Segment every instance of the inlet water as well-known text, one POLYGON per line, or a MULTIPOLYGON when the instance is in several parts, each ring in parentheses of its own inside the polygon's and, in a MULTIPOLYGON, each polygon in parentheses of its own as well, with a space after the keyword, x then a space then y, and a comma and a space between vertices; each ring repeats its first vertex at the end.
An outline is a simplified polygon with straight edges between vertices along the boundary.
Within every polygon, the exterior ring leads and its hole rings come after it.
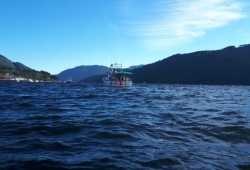
POLYGON ((40 169, 143 169, 250 169, 250 87, 237 86, 153 85, 144 84, 140 85, 136 84, 130 88, 118 88, 106 87, 100 84, 73 84, 51 83, 1 83, 0 90, 0 169, 8 170, 17 169, 33 170, 40 169))

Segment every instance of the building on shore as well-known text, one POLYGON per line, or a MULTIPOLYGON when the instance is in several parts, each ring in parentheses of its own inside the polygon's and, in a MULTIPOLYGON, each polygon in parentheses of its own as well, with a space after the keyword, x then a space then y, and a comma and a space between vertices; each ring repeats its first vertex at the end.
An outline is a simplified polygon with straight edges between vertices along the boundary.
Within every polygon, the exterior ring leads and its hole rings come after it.
POLYGON ((21 82, 40 82, 37 80, 29 79, 22 77, 17 77, 8 73, 4 73, 6 74, 0 74, 0 80, 2 81, 6 81, 21 82))

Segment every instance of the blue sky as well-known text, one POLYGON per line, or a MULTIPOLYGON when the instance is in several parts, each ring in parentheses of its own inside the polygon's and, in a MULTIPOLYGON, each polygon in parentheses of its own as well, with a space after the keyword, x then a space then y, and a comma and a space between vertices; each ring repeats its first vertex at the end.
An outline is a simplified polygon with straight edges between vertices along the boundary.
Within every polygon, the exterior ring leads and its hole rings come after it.
POLYGON ((158 61, 177 53, 186 53, 201 50, 210 50, 219 49, 231 45, 250 44, 250 2, 246 0, 194 0, 190 1, 184 0, 0 0, 0 53, 15 62, 21 62, 26 65, 37 70, 44 70, 56 74, 66 69, 75 67, 81 65, 103 65, 108 66, 113 62, 122 63, 125 68, 133 65, 146 64, 158 61))

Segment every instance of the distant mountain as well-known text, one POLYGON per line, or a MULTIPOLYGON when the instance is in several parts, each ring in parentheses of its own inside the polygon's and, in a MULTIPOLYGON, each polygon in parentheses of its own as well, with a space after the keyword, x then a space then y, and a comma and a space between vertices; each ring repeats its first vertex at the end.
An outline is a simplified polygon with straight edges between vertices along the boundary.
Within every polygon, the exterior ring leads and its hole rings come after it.
POLYGON ((106 75, 107 74, 102 74, 100 75, 96 75, 88 77, 82 80, 80 80, 80 82, 91 83, 95 82, 93 83, 99 83, 104 82, 102 80, 106 75))
POLYGON ((0 79, 6 79, 12 77, 20 77, 28 79, 38 80, 43 81, 58 81, 58 77, 54 76, 47 72, 43 71, 37 71, 28 67, 23 64, 19 62, 13 62, 6 57, 2 55, 0 55, 0 79))
POLYGON ((93 66, 80 66, 70 69, 66 69, 68 70, 63 71, 57 75, 61 81, 64 81, 71 77, 72 81, 73 82, 79 82, 79 81, 89 77, 98 75, 102 74, 106 74, 104 73, 108 72, 109 68, 105 66, 91 65, 93 66))
POLYGON ((133 70, 133 77, 134 82, 141 83, 159 83, 182 84, 189 84, 230 85, 250 85, 250 45, 242 45, 237 48, 233 46, 230 46, 220 50, 208 51, 201 51, 185 54, 177 54, 157 62, 143 66, 143 67, 133 70))
POLYGON ((140 65, 131 66, 128 68, 125 69, 127 70, 131 70, 145 66, 142 64, 140 65))

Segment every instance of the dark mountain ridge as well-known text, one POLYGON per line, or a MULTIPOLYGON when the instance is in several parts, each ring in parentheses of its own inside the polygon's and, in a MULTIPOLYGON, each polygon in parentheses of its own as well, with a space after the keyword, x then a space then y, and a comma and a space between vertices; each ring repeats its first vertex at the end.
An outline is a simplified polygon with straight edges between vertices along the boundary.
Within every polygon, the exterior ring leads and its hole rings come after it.
MULTIPOLYGON (((130 72, 133 72, 132 78, 134 83, 155 83, 178 84, 197 84, 220 85, 250 85, 250 44, 242 45, 236 48, 235 46, 231 46, 218 50, 204 51, 200 51, 184 54, 176 54, 157 62, 142 66, 136 67, 130 72)), ((93 66, 80 66, 66 70, 57 75, 63 81, 70 77, 74 82, 84 81, 85 82, 100 82, 102 78, 109 69, 108 67, 95 65, 93 66)), ((19 76, 21 75, 25 75, 25 77, 30 77, 51 78, 49 73, 42 71, 38 72, 26 66, 21 63, 13 62, 0 54, 0 75, 8 73, 19 76)))
POLYGON ((30 71, 33 71, 31 70, 35 71, 32 69, 19 62, 13 62, 13 66, 14 65, 16 70, 30 71))
POLYGON ((208 51, 201 51, 185 54, 177 54, 169 57, 157 62, 133 70, 133 77, 134 82, 139 83, 158 83, 181 84, 193 84, 224 85, 250 85, 250 45, 241 45, 240 47, 230 46, 220 50, 208 51))
POLYGON ((43 71, 37 71, 28 67, 23 64, 19 62, 13 62, 6 57, 2 55, 0 55, 0 79, 7 80, 14 77, 21 77, 23 78, 36 80, 43 81, 58 81, 58 78, 55 76, 50 74, 50 73, 43 71))
POLYGON ((13 62, 9 60, 9 59, 2 55, 0 55, 0 69, 15 69, 15 67, 13 63, 11 63, 13 62))
POLYGON ((143 65, 145 64, 141 64, 139 65, 134 65, 127 68, 124 69, 126 70, 131 70, 145 66, 143 65))
POLYGON ((34 70, 30 68, 19 62, 13 62, 4 56, 2 55, 0 55, 0 70, 7 69, 13 70, 26 71, 34 71, 34 70))

